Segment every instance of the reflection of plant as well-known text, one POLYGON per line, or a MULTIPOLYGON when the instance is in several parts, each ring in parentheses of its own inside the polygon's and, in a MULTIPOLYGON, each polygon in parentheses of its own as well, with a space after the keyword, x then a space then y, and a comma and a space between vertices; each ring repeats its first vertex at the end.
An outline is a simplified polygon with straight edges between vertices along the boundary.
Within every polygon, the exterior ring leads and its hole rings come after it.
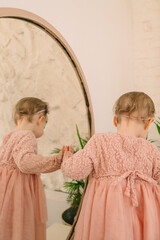
MULTIPOLYGON (((65 182, 64 184, 64 188, 67 190, 68 194, 67 202, 71 203, 71 207, 75 208, 78 207, 81 200, 82 194, 84 187, 84 182, 85 184, 84 180, 73 180, 70 182, 65 182)), ((88 140, 89 139, 85 139, 81 138, 79 131, 78 126, 76 126, 77 134, 81 148, 83 149, 86 144, 88 140)), ((80 149, 76 149, 74 152, 74 153, 78 151, 80 149)))
POLYGON ((71 207, 75 208, 79 206, 81 200, 82 194, 84 187, 84 180, 73 180, 70 182, 66 182, 64 183, 64 187, 67 191, 68 195, 67 202, 71 204, 71 207))
MULTIPOLYGON (((86 182, 82 179, 83 180, 73 180, 69 182, 65 182, 64 185, 64 187, 67 191, 68 195, 67 202, 71 204, 71 207, 75 208, 78 207, 81 200, 82 194, 84 187, 84 183, 86 182)), ((76 128, 77 134, 81 148, 83 149, 87 142, 88 142, 88 138, 85 139, 81 138, 78 127, 76 124, 76 128)), ((60 149, 58 148, 56 148, 50 153, 55 154, 56 154, 60 152, 60 149)), ((79 149, 80 148, 76 148, 73 153, 76 153, 79 149)))

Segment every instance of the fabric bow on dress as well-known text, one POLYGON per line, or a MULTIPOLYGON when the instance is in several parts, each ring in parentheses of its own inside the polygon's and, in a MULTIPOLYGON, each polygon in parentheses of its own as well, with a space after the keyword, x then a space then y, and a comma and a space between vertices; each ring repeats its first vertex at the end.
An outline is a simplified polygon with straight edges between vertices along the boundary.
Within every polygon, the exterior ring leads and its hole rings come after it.
POLYGON ((138 206, 138 202, 136 190, 135 185, 135 180, 140 179, 149 183, 154 184, 152 185, 157 185, 157 183, 154 179, 150 177, 145 174, 144 174, 139 171, 136 170, 132 171, 128 171, 123 174, 117 178, 116 179, 112 184, 112 185, 116 185, 120 182, 125 179, 127 180, 127 185, 125 191, 125 195, 131 198, 132 204, 135 208, 136 207, 138 206))

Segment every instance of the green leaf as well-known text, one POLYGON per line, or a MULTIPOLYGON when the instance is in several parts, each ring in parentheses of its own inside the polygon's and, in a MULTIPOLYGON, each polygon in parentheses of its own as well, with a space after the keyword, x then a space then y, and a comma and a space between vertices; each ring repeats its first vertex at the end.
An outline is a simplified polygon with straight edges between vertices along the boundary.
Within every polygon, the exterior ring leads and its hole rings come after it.
POLYGON ((82 139, 81 137, 82 144, 83 142, 83 147, 87 144, 88 140, 82 139))
POLYGON ((84 148, 83 144, 81 140, 81 138, 79 132, 78 126, 76 125, 77 134, 82 150, 84 148))
POLYGON ((57 154, 62 150, 58 148, 54 148, 51 153, 52 154, 57 154))
POLYGON ((88 138, 87 140, 82 138, 80 139, 85 143, 89 142, 88 141, 88 138))
POLYGON ((75 148, 77 149, 74 149, 73 153, 75 154, 75 153, 79 151, 79 148, 75 148))
POLYGON ((155 122, 154 122, 157 128, 159 135, 160 133, 160 126, 155 122))

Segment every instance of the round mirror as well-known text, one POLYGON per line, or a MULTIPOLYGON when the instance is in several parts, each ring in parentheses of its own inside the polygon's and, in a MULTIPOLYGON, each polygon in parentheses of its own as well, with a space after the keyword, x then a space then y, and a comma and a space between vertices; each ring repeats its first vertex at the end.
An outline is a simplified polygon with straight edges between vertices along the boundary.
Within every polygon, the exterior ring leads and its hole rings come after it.
MULTIPOLYGON (((37 16, 26 11, 15 9, 8 9, 2 8, 0 12, 0 82, 1 86, 0 91, 0 108, 1 112, 0 119, 1 123, 0 132, 1 137, 15 127, 13 122, 11 113, 14 105, 21 98, 30 96, 37 97, 48 102, 50 109, 49 120, 43 137, 38 140, 38 149, 40 154, 45 155, 49 155, 56 148, 60 148, 64 145, 71 145, 76 148, 80 148, 76 130, 77 125, 82 138, 90 138, 94 131, 93 116, 90 98, 88 90, 84 76, 79 64, 70 47, 56 29, 44 20, 37 16)), ((47 174, 42 174, 42 180, 46 191, 48 204, 52 205, 52 200, 59 202, 60 194, 65 192, 63 185, 68 179, 63 176, 61 170, 47 174), (56 200, 56 195, 59 199, 56 200)), ((47 224, 49 225, 53 223, 52 215, 55 213, 51 211, 50 215, 52 220, 47 224)), ((61 213, 65 209, 58 209, 61 213)))

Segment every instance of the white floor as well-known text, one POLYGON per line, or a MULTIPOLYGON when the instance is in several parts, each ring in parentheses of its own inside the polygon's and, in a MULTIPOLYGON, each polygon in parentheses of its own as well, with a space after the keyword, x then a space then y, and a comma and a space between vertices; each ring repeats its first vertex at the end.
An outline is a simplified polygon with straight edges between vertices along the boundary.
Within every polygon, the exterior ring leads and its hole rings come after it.
POLYGON ((69 226, 64 225, 62 224, 56 223, 52 225, 48 228, 47 229, 47 240, 66 240, 67 237, 70 231, 71 227, 69 226))
POLYGON ((60 192, 51 190, 49 189, 45 189, 46 196, 47 202, 48 219, 47 226, 48 227, 54 223, 62 223, 61 214, 62 216, 63 211, 70 207, 66 200, 67 196, 67 193, 60 192))
POLYGON ((71 228, 70 226, 67 226, 63 224, 61 216, 63 211, 67 209, 70 205, 66 202, 67 194, 62 192, 54 191, 47 189, 45 189, 46 196, 47 202, 48 219, 47 226, 47 240, 65 240, 67 237, 71 228))

